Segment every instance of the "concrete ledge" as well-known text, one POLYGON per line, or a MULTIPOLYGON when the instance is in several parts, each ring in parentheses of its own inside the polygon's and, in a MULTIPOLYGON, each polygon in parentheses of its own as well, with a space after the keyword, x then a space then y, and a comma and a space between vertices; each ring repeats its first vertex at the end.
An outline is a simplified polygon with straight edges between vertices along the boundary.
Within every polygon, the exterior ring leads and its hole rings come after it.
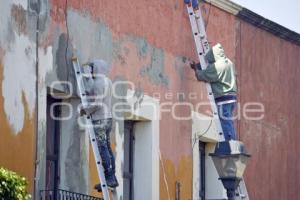
POLYGON ((206 0, 204 1, 215 6, 230 13, 234 15, 236 15, 244 8, 239 5, 235 3, 228 0, 206 0))
POLYGON ((272 34, 280 38, 284 39, 293 43, 300 46, 300 34, 289 29, 277 23, 265 18, 260 15, 229 0, 205 0, 205 2, 215 6, 219 8, 236 16, 244 21, 245 21, 272 34))

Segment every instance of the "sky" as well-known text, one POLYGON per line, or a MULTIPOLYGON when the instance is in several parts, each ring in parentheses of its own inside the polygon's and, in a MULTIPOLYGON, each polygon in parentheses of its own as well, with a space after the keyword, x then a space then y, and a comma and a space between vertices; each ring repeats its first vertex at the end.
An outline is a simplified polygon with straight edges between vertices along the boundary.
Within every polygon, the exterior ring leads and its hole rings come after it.
POLYGON ((297 32, 300 33, 300 0, 230 0, 258 14, 285 27, 289 29, 297 32))

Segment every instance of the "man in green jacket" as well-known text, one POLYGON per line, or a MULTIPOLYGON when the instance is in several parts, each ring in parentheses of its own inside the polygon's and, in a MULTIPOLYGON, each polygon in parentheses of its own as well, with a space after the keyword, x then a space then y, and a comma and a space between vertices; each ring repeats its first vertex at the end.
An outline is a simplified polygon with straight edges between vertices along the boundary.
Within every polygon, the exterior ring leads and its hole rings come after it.
POLYGON ((205 56, 208 63, 208 67, 202 70, 200 64, 191 63, 191 66, 195 71, 196 78, 200 81, 207 82, 211 84, 212 89, 217 106, 222 128, 224 134, 225 140, 236 140, 236 133, 234 125, 233 114, 234 109, 236 105, 237 97, 236 95, 237 91, 235 73, 235 69, 234 65, 226 56, 223 47, 219 44, 214 45, 205 56))

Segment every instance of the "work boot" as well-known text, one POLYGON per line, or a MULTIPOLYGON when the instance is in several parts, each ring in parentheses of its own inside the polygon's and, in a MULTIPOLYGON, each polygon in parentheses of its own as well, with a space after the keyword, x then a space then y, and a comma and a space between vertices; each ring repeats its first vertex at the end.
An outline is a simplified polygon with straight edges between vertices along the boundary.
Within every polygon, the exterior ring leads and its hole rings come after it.
POLYGON ((100 192, 101 194, 102 190, 100 182, 98 185, 97 183, 94 187, 94 189, 95 189, 99 192, 100 192))
POLYGON ((116 177, 115 178, 115 174, 111 174, 107 176, 106 179, 107 186, 111 188, 115 188, 119 186, 119 184, 116 177))
MULTIPOLYGON (((107 175, 106 180, 107 186, 111 188, 115 188, 119 186, 117 179, 114 174, 112 175, 111 175, 108 177, 107 175)), ((101 193, 102 192, 101 183, 97 184, 94 186, 94 190, 95 189, 99 192, 101 193)))

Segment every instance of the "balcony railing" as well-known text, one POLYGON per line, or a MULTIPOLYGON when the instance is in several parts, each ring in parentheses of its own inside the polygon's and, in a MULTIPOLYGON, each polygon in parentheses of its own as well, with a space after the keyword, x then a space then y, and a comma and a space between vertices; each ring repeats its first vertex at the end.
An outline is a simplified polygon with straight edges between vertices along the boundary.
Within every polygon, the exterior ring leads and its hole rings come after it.
POLYGON ((40 193, 40 200, 103 200, 100 198, 91 196, 74 192, 72 192, 64 190, 41 190, 40 193))

